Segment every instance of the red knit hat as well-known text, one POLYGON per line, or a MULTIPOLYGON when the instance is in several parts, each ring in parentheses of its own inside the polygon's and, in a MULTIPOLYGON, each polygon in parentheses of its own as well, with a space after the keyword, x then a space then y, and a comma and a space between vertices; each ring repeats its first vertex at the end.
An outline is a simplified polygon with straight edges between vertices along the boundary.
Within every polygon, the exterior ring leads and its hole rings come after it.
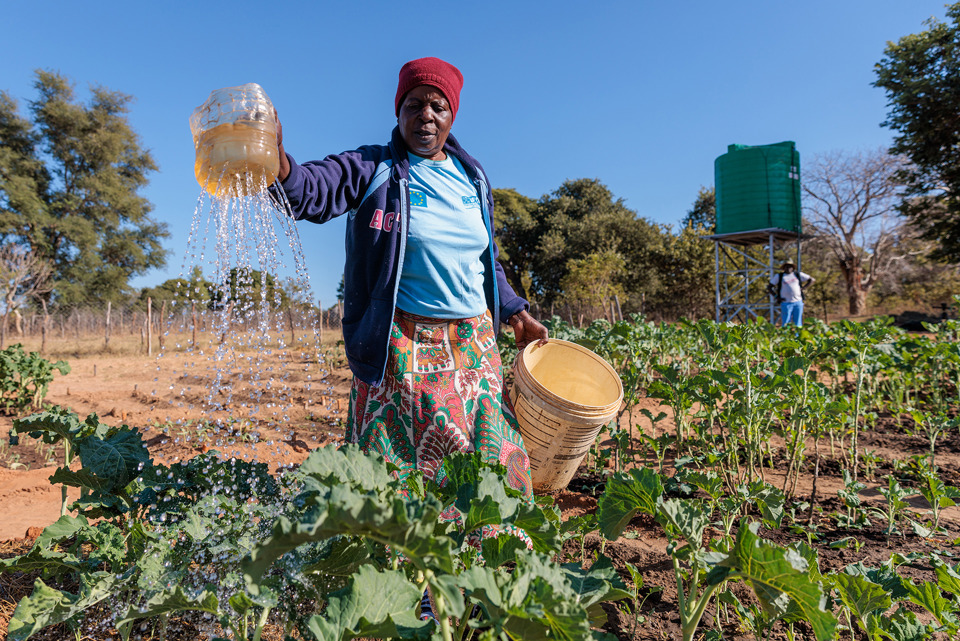
POLYGON ((441 91, 448 101, 454 120, 458 111, 460 94, 463 84, 463 77, 460 71, 452 65, 438 58, 432 57, 427 57, 410 61, 403 65, 399 73, 399 81, 395 101, 395 113, 399 115, 399 109, 406 94, 417 86, 424 85, 434 86, 441 91))

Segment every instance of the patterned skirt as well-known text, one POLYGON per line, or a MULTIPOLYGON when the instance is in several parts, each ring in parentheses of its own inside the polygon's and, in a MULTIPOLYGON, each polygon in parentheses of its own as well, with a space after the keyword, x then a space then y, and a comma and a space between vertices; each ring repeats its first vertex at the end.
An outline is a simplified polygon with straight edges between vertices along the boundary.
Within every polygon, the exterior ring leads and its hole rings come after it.
POLYGON ((472 318, 452 320, 426 318, 397 310, 393 320, 386 375, 381 386, 372 386, 355 378, 351 389, 347 433, 348 440, 359 444, 364 451, 378 453, 398 468, 401 479, 417 468, 428 478, 442 484, 446 476, 443 465, 445 455, 458 451, 480 452, 484 461, 501 463, 507 468, 509 484, 527 497, 533 496, 529 461, 508 396, 503 393, 503 372, 490 313, 472 318))

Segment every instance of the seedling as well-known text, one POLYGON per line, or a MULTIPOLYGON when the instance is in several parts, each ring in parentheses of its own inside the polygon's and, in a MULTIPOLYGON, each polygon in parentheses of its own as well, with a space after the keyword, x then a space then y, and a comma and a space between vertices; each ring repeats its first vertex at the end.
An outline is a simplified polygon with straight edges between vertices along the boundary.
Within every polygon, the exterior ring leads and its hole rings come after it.
POLYGON ((647 599, 663 591, 663 587, 652 587, 644 590, 644 581, 641 572, 633 564, 627 563, 626 568, 630 574, 632 586, 629 590, 632 599, 620 601, 620 606, 623 611, 632 614, 632 621, 630 635, 631 639, 636 633, 637 628, 646 621, 646 617, 642 613, 642 608, 647 599))
POLYGON ((887 502, 884 510, 874 507, 867 507, 869 511, 884 519, 886 525, 885 532, 888 542, 891 535, 899 532, 902 536, 903 532, 897 527, 903 520, 907 520, 907 514, 909 506, 904 500, 912 491, 901 486, 894 476, 887 474, 884 478, 887 482, 887 487, 882 486, 877 489, 887 502))
POLYGON ((869 449, 865 449, 862 453, 861 457, 864 468, 864 477, 869 480, 874 480, 876 470, 880 462, 884 460, 881 456, 877 454, 875 450, 869 449))
POLYGON ((936 469, 935 463, 936 447, 936 443, 941 435, 956 428, 960 423, 960 418, 949 419, 945 414, 926 415, 916 410, 911 410, 909 413, 917 425, 921 427, 927 438, 929 445, 929 470, 932 471, 936 469))
POLYGON ((960 489, 944 484, 935 471, 925 470, 921 477, 919 491, 927 501, 931 508, 929 512, 933 518, 932 528, 934 532, 940 532, 939 524, 942 508, 956 506, 955 499, 960 498, 960 489))
POLYGON ((675 436, 665 433, 657 437, 648 436, 644 434, 641 437, 644 443, 650 446, 656 457, 658 466, 658 473, 663 474, 664 463, 670 447, 676 442, 675 436))
POLYGON ((844 488, 837 491, 837 493, 847 510, 846 515, 838 515, 838 524, 843 527, 852 528, 861 528, 869 524, 861 509, 862 505, 862 500, 859 493, 866 488, 866 485, 858 481, 846 470, 843 471, 844 481, 844 488))

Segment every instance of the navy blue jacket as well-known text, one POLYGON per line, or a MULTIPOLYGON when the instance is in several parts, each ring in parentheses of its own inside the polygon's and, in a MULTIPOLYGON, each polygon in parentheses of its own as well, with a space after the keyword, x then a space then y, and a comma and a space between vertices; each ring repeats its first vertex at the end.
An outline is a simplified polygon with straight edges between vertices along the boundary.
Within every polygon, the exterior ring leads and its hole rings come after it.
MULTIPOLYGON (((343 214, 348 214, 345 245, 343 333, 347 358, 353 374, 367 383, 379 385, 385 377, 391 328, 409 224, 409 165, 407 149, 399 130, 395 128, 389 145, 370 145, 299 165, 288 155, 292 171, 281 184, 295 219, 323 223, 343 214)), ((477 189, 490 242, 488 251, 484 258, 484 294, 496 328, 508 317, 530 307, 510 286, 498 261, 499 250, 493 238, 493 198, 486 175, 479 163, 466 153, 454 137, 449 135, 443 151, 459 159, 477 189)), ((275 184, 271 189, 276 200, 280 201, 275 184)))

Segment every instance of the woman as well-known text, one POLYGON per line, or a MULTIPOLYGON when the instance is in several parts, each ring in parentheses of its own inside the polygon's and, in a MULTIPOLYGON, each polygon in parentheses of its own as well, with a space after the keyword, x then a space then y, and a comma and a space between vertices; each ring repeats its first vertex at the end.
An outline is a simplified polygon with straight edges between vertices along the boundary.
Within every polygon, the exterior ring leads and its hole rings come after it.
POLYGON ((444 455, 457 451, 479 451, 486 461, 506 465, 511 485, 529 498, 532 494, 528 457, 503 385, 502 367, 495 339, 502 318, 513 328, 518 349, 535 340, 547 342, 547 329, 529 314, 529 304, 517 295, 506 280, 493 236, 493 198, 485 172, 450 133, 459 105, 463 76, 453 65, 436 58, 422 58, 406 63, 400 71, 395 106, 398 124, 388 145, 371 145, 299 165, 284 150, 281 126, 277 125, 281 164, 274 194, 281 188, 296 218, 321 223, 347 213, 343 332, 347 358, 354 376, 350 399, 347 438, 396 465, 402 478, 416 468, 442 484, 444 455))

